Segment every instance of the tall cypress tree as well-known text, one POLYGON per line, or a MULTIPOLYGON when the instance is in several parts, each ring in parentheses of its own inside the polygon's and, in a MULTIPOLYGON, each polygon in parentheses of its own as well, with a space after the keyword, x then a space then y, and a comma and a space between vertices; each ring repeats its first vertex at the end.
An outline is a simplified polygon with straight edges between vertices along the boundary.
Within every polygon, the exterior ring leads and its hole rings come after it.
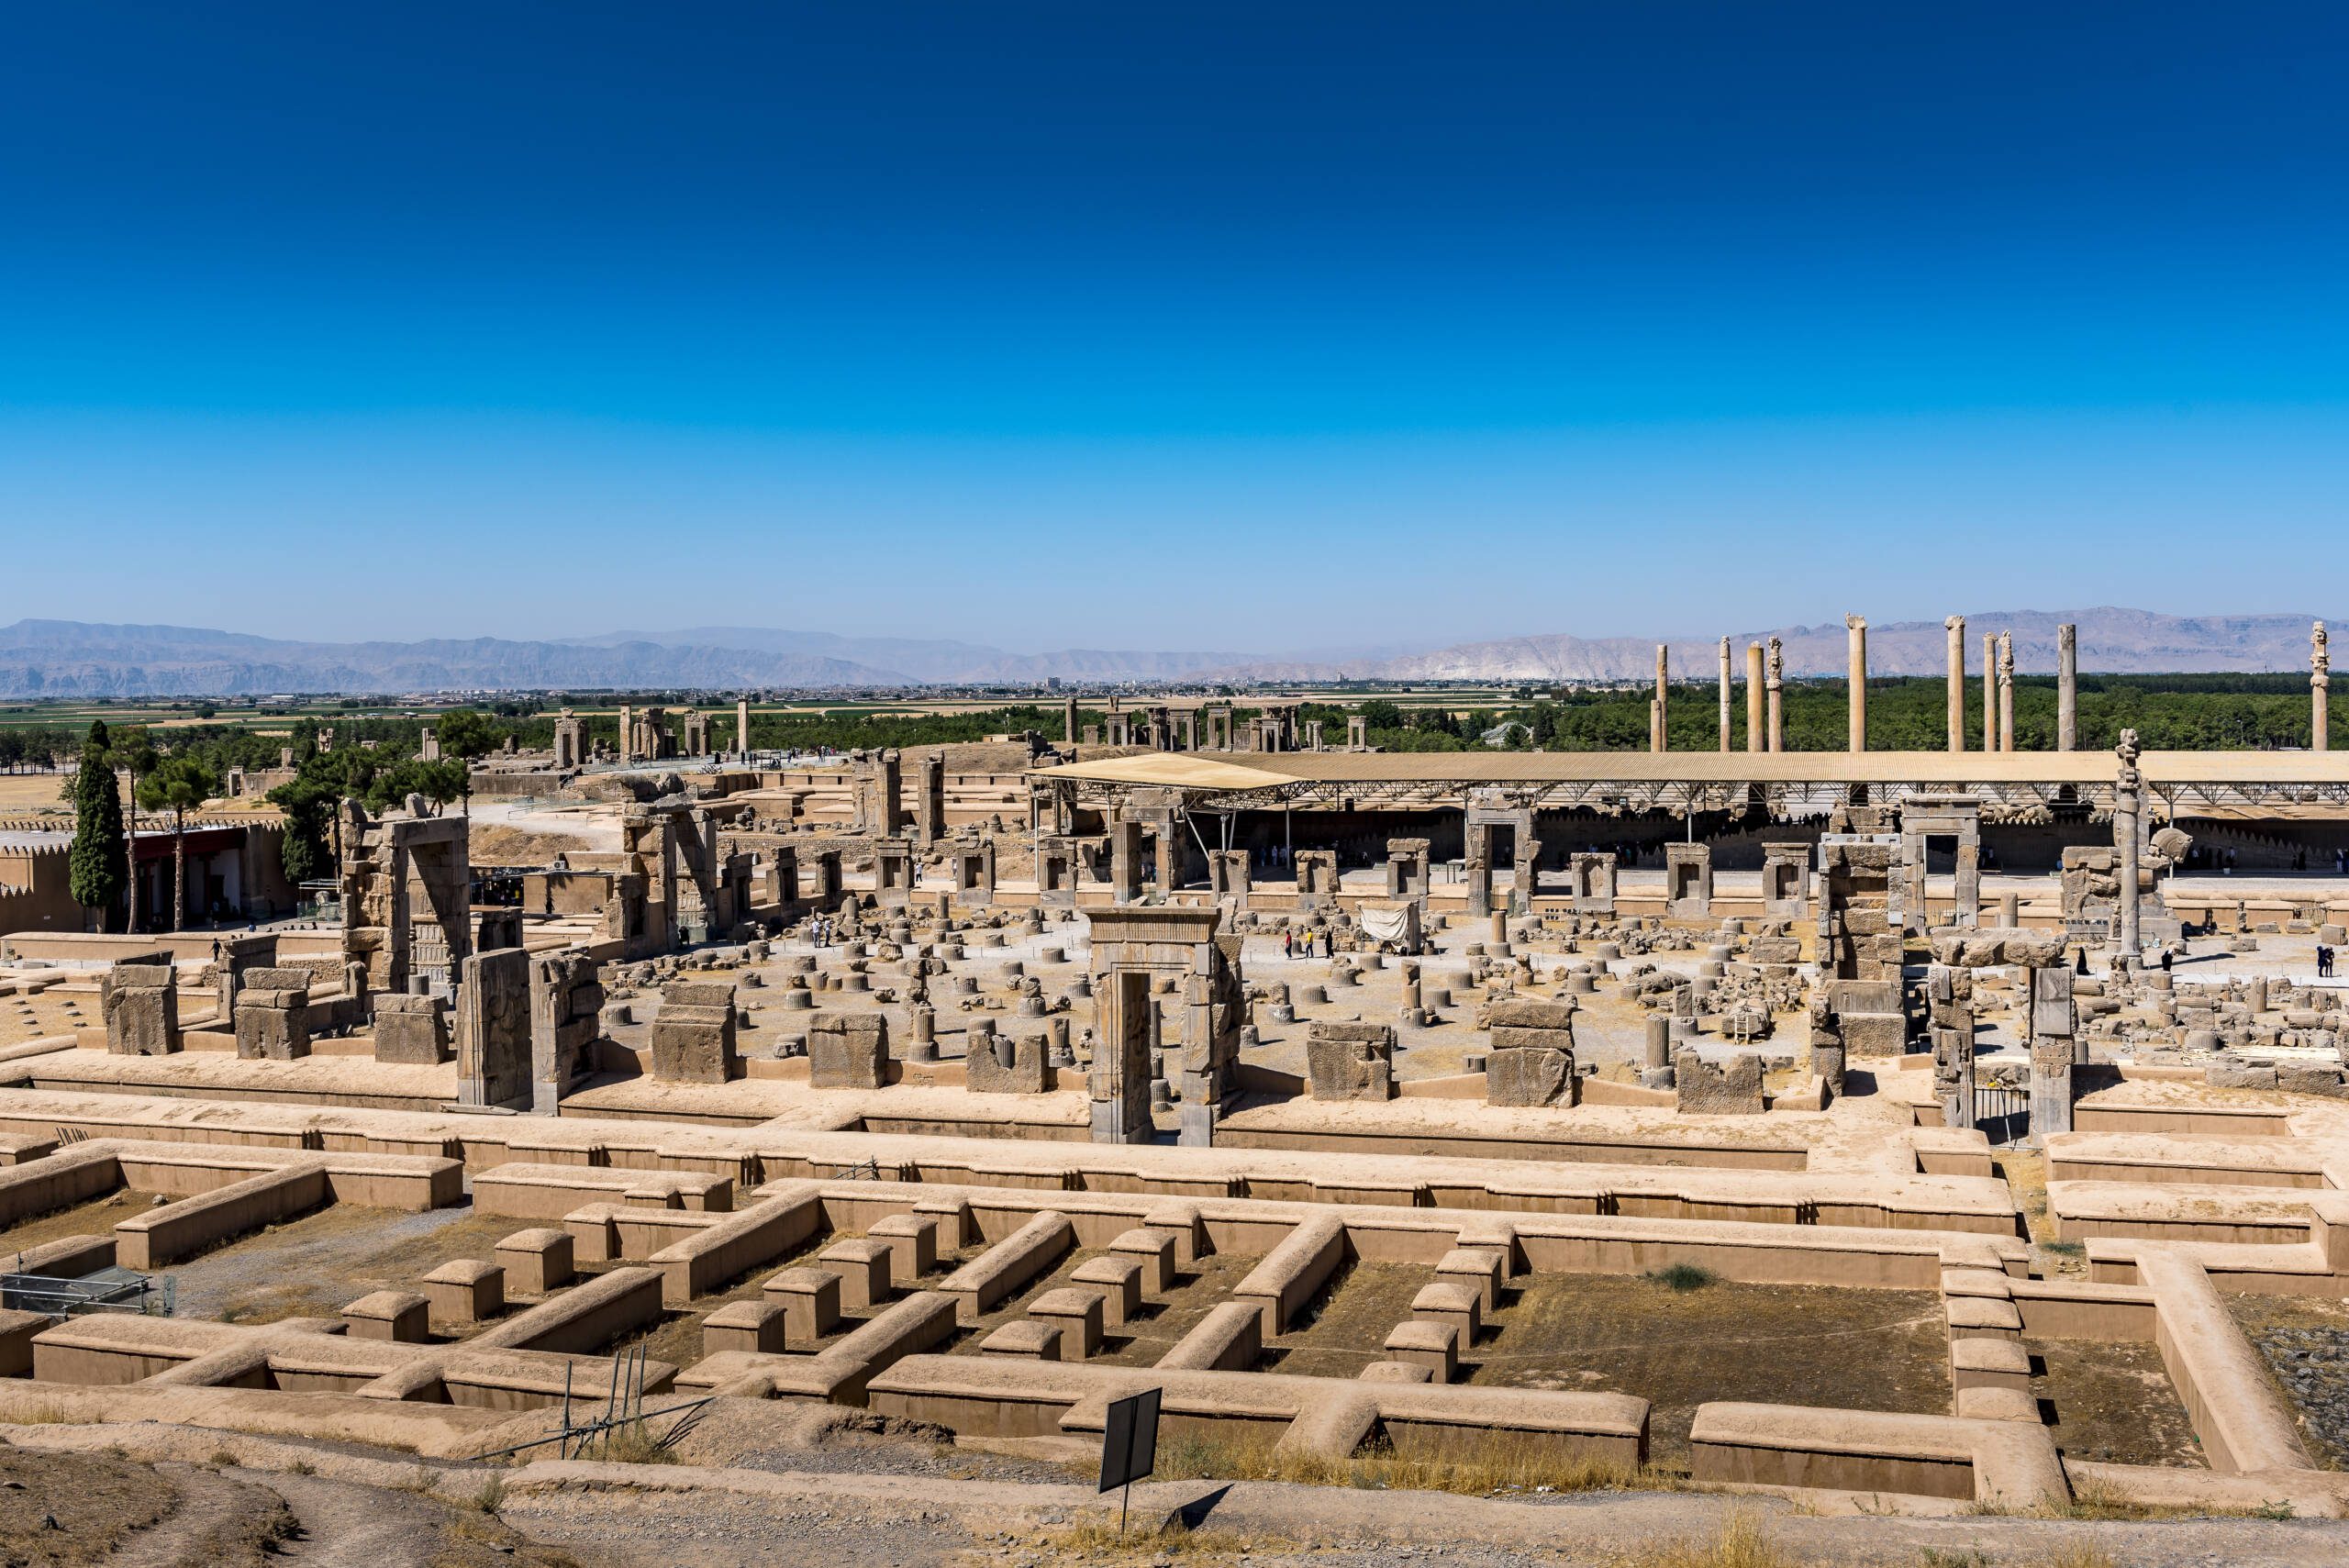
POLYGON ((110 739, 104 721, 94 721, 83 747, 73 788, 75 828, 69 859, 69 883, 72 897, 85 909, 97 912, 101 929, 128 886, 129 871, 121 797, 110 758, 110 739))

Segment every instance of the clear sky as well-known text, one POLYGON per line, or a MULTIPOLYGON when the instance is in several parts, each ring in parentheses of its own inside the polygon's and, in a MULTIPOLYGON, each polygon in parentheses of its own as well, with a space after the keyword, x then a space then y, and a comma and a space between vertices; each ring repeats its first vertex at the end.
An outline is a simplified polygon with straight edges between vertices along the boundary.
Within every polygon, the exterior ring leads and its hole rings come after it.
POLYGON ((540 5, 90 4, 12 7, 0 72, 0 616, 171 622, 304 637, 540 636, 723 623, 970 638, 1029 651, 1072 645, 1277 651, 1561 631, 1615 636, 2013 606, 2338 612, 2349 500, 2349 6, 2315 5, 1342 4, 540 5))

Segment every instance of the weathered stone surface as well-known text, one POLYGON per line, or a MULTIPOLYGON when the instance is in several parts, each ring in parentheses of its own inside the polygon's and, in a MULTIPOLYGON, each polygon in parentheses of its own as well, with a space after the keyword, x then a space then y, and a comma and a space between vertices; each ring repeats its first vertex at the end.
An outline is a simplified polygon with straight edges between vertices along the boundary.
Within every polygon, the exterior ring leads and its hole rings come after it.
POLYGON ((1677 1109, 1684 1114, 1729 1115, 1759 1115, 1765 1111, 1762 1059, 1757 1055, 1741 1054, 1720 1067, 1707 1062, 1692 1051, 1679 1051, 1675 1062, 1677 1109))
POLYGON ((2065 957, 2065 938, 2059 933, 1994 928, 1985 928, 1972 930, 1943 929, 1928 934, 1935 963, 1970 968, 2001 965, 2018 965, 2037 968, 2057 965, 2065 957))
POLYGON ((965 1069, 968 1088, 974 1092, 996 1094, 1040 1094, 1056 1089, 1057 1073, 1051 1062, 1048 1042, 1042 1034, 1018 1038, 993 1036, 974 1046, 967 1056, 965 1069))
POLYGON ((1512 1048, 1491 1051, 1486 1069, 1487 1103, 1496 1106, 1521 1107, 1575 1105, 1579 1094, 1573 1053, 1561 1050, 1512 1048))
POLYGON ((483 1106, 512 1105, 529 1096, 529 954, 518 947, 476 953, 462 962, 456 1033, 460 1074, 460 1104, 483 1106))
POLYGON ((1310 1094, 1320 1100, 1387 1100, 1395 1095, 1391 1067, 1397 1031, 1388 1025, 1316 1022, 1308 1025, 1307 1047, 1310 1094))
POLYGON ((451 1038, 445 1004, 440 996, 384 995, 374 997, 374 1059, 381 1062, 431 1065, 449 1060, 451 1038))
MULTIPOLYGON (((238 1054, 240 1059, 294 1060, 310 1054, 310 1034, 306 989, 279 989, 248 986, 240 991, 233 1013, 238 1054)), ((267 974, 285 972, 262 971, 267 974)))
POLYGON ((663 987, 662 1011, 653 1023, 651 1042, 654 1078, 663 1081, 720 1084, 739 1073, 735 988, 731 984, 703 981, 676 981, 663 987))
POLYGON ((886 1020, 879 1015, 817 1013, 810 1018, 808 1039, 811 1088, 879 1088, 886 1083, 888 1049, 886 1020))

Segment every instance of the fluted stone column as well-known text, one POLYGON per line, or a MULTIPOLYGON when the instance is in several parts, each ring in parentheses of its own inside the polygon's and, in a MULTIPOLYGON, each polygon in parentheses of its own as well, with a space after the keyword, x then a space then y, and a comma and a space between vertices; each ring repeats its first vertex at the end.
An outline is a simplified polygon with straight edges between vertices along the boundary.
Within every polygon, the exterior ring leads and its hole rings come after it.
POLYGON ((1652 708, 1652 751, 1657 752, 1668 751, 1668 645, 1657 644, 1655 655, 1654 695, 1652 708))
POLYGON ((1746 656, 1747 674, 1747 751, 1757 754, 1766 748, 1765 696, 1765 663, 1763 645, 1757 642, 1749 644, 1746 656))
POLYGON ((1965 624, 1963 616, 1950 616, 1944 621, 1947 633, 1947 748, 1953 753, 1963 753, 1965 749, 1965 624))
POLYGON ((2013 687, 2014 660, 2011 632, 2000 633, 1998 640, 1998 673, 1999 748, 2004 753, 2015 751, 2013 707, 2013 687))
POLYGON ((1998 732, 1998 693, 1996 673, 1998 643, 1997 635, 1985 633, 1984 638, 1984 671, 1985 751, 1995 752, 1999 750, 1998 732))
POLYGON ((2057 628, 2058 651, 2057 749, 2062 751, 2076 751, 2077 736, 2076 625, 2064 623, 2057 628))
POLYGON ((1732 714, 1731 698, 1732 676, 1732 662, 1730 638, 1724 636, 1720 639, 1719 653, 1719 750, 1725 754, 1731 750, 1732 714))
POLYGON ((2329 751, 2329 640, 2325 623, 2320 620, 2313 623, 2311 636, 2311 728, 2310 750, 2318 751, 2329 751))
POLYGON ((1784 661, 1782 640, 1773 636, 1768 641, 1765 686, 1767 712, 1768 751, 1774 754, 1784 750, 1782 696, 1784 661))
POLYGON ((1847 750, 1855 752, 1866 751, 1866 623, 1864 617, 1847 614, 1849 710, 1847 750))
POLYGON ((2124 729, 2115 750, 2121 765, 2116 779, 2112 824, 2119 865, 2119 916, 2120 958, 2126 966, 2134 970, 2142 954, 2139 881, 2141 873, 2139 819, 2143 778, 2138 768, 2139 744, 2135 729, 2124 729))
POLYGON ((736 747, 741 761, 748 762, 751 753, 750 732, 750 704, 747 697, 738 698, 737 710, 737 720, 736 747))

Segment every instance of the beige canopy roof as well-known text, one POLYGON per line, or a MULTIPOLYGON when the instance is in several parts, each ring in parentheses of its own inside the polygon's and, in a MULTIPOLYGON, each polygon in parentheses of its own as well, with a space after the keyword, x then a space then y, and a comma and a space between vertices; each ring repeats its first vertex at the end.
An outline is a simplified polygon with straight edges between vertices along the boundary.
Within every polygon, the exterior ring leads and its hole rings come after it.
POLYGON ((1251 791, 1302 782, 1298 777, 1270 767, 1233 762, 1200 753, 1150 753, 1033 770, 1034 774, 1052 779, 1103 784, 1118 784, 1219 791, 1251 791))

